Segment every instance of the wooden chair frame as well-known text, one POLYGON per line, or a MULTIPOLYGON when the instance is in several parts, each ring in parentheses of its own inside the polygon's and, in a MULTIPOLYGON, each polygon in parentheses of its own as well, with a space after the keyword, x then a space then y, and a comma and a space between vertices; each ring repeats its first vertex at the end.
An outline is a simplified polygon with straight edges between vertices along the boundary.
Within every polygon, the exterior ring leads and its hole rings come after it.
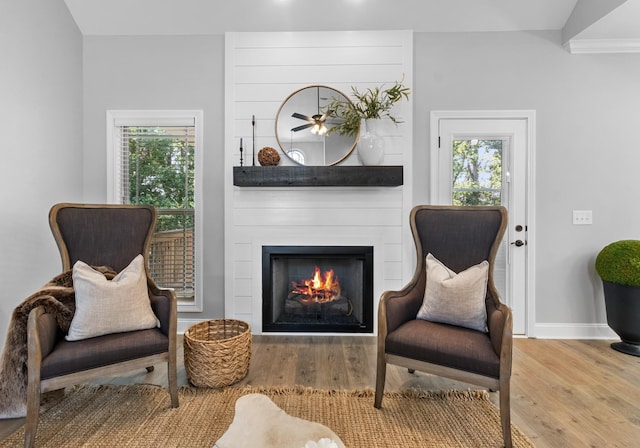
MULTIPOLYGON (((43 330, 38 323, 45 313, 44 307, 37 307, 30 312, 28 320, 28 355, 27 416, 25 424, 25 448, 34 447, 39 416, 41 394, 50 391, 132 370, 145 368, 150 371, 154 364, 166 362, 168 371, 168 386, 171 402, 171 406, 175 408, 179 406, 177 381, 177 297, 172 289, 158 287, 148 273, 148 266, 145 255, 145 266, 149 291, 155 296, 165 296, 169 302, 168 350, 166 352, 69 374, 41 380, 42 347, 41 342, 45 337, 55 338, 56 325, 49 326, 50 335, 41 334, 43 330)), ((154 215, 144 246, 147 255, 157 218, 155 208, 147 206, 90 204, 72 204, 64 203, 55 205, 50 211, 49 222, 62 258, 63 272, 72 268, 68 250, 55 217, 59 210, 66 207, 91 208, 148 208, 154 215)))
POLYGON ((492 391, 499 391, 501 425, 505 447, 510 448, 512 444, 510 410, 510 379, 512 367, 512 314, 510 308, 499 301, 499 295, 493 281, 493 266, 496 254, 507 226, 507 213, 505 207, 467 207, 445 206, 416 206, 411 210, 410 223, 416 249, 417 263, 413 277, 405 287, 399 291, 386 291, 382 294, 378 310, 378 342, 376 388, 374 405, 377 409, 381 407, 386 377, 386 367, 387 363, 476 385, 487 388, 492 391), (425 272, 425 259, 415 217, 420 210, 429 209, 456 210, 460 208, 485 210, 490 209, 496 210, 503 216, 489 257, 490 269, 487 295, 493 299, 492 304, 503 316, 503 325, 501 329, 489 328, 491 338, 499 337, 500 343, 500 368, 499 379, 423 361, 386 353, 385 348, 387 333, 387 304, 394 299, 411 297, 421 302, 424 294, 426 277, 425 272))

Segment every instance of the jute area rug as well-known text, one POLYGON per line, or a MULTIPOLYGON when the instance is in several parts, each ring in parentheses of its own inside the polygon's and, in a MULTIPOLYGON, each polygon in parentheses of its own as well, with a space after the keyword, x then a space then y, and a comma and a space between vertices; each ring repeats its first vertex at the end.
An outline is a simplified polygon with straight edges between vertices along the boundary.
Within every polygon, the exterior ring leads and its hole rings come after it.
MULTIPOLYGON (((224 389, 201 389, 186 387, 180 388, 180 407, 171 409, 166 389, 154 386, 80 386, 69 389, 41 415, 36 440, 36 447, 211 447, 224 433, 234 418, 234 406, 238 397, 250 393, 263 393, 289 415, 324 424, 333 430, 349 448, 370 447, 404 448, 411 447, 476 447, 502 447, 499 413, 484 391, 415 392, 385 392, 381 410, 373 408, 373 391, 327 391, 302 388, 231 387, 224 389)), ((0 447, 17 447, 23 444, 24 431, 20 429, 0 443, 0 447)), ((533 447, 531 443, 521 431, 513 427, 514 447, 533 447)))

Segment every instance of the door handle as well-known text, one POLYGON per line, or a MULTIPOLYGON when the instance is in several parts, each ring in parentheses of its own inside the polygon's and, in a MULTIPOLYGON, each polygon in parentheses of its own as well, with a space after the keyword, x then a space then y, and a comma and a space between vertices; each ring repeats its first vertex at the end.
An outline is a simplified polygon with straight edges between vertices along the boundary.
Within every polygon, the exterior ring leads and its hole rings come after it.
POLYGON ((509 244, 514 245, 517 247, 520 247, 526 245, 527 243, 526 241, 518 240, 514 241, 516 242, 512 242, 509 244))

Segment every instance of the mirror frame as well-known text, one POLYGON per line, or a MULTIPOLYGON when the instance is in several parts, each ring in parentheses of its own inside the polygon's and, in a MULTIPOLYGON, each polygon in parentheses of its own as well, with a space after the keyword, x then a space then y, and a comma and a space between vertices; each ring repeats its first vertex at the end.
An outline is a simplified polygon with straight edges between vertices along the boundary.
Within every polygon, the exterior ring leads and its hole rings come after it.
MULTIPOLYGON (((353 138, 352 142, 347 142, 347 147, 343 155, 337 160, 327 163, 319 165, 305 164, 301 163, 289 156, 288 152, 292 149, 291 145, 286 149, 283 143, 284 136, 279 135, 278 128, 281 118, 284 119, 286 117, 281 117, 283 110, 289 101, 298 94, 309 89, 318 89, 320 88, 327 89, 335 93, 336 98, 342 97, 345 101, 352 102, 348 96, 339 90, 326 85, 314 84, 297 89, 286 97, 278 109, 275 121, 275 136, 280 149, 286 158, 294 163, 294 164, 304 166, 333 166, 342 162, 352 154, 358 142, 360 133, 359 131, 353 138)), ((302 120, 299 124, 305 124, 302 120)), ((286 114, 290 115, 289 110, 286 114)), ((307 111, 299 111, 303 113, 307 111)))

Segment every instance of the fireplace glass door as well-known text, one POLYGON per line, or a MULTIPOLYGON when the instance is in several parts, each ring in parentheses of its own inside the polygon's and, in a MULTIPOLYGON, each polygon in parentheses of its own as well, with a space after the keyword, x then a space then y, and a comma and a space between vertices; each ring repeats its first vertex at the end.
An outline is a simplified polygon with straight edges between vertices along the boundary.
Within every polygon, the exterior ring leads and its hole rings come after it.
POLYGON ((373 248, 369 246, 263 246, 263 332, 373 332, 373 248))

